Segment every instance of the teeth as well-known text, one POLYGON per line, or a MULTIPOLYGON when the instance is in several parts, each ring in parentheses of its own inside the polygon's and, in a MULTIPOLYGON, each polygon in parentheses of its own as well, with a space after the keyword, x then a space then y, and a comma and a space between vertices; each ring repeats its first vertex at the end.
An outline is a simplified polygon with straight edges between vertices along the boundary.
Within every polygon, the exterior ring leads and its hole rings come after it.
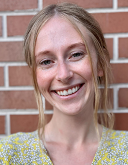
POLYGON ((57 94, 61 96, 65 96, 70 95, 74 93, 79 90, 80 87, 78 86, 74 87, 72 89, 68 89, 68 91, 64 90, 65 91, 57 91, 57 94))
POLYGON ((63 92, 63 95, 68 95, 68 93, 65 89, 63 92))
POLYGON ((72 94, 73 93, 71 89, 69 89, 68 92, 68 94, 72 94))

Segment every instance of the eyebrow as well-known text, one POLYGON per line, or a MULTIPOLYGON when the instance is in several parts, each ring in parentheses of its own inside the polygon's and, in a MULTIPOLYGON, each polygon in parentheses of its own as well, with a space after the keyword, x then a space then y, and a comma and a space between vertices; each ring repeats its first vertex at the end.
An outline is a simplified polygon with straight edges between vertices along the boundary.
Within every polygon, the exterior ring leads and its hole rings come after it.
MULTIPOLYGON (((79 43, 75 43, 70 45, 66 48, 66 50, 70 50, 76 47, 81 46, 85 47, 85 44, 81 42, 77 42, 79 43)), ((35 55, 35 56, 39 56, 45 54, 49 54, 51 52, 47 50, 43 50, 45 51, 42 51, 35 55)))
POLYGON ((85 44, 80 42, 79 43, 75 43, 71 45, 66 49, 69 50, 78 46, 84 46, 85 48, 85 44))

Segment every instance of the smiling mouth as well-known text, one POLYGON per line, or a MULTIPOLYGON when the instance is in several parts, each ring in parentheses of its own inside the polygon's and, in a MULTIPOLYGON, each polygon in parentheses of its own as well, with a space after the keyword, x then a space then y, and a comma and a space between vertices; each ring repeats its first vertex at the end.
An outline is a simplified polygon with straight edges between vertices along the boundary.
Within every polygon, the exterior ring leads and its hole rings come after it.
POLYGON ((77 92, 83 85, 84 84, 79 84, 81 85, 77 85, 69 89, 65 90, 61 90, 53 91, 56 93, 60 96, 66 96, 71 95, 77 92))

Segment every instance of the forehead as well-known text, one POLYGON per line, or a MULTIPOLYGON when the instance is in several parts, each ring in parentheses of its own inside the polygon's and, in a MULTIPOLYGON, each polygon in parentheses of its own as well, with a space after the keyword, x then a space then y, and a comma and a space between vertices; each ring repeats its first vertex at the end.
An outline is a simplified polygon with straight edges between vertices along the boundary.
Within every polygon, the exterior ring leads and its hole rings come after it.
POLYGON ((80 42, 84 43, 84 42, 79 32, 81 32, 82 35, 87 44, 89 49, 91 50, 93 45, 92 44, 90 36, 89 38, 89 33, 87 29, 81 24, 74 20, 72 21, 75 23, 75 27, 66 17, 58 16, 54 16, 43 25, 39 32, 38 37, 37 35, 36 48, 36 54, 39 48, 40 42, 42 45, 42 50, 44 46, 44 48, 48 48, 51 46, 57 47, 59 49, 60 46, 69 46, 70 44, 74 44, 74 42, 80 42))

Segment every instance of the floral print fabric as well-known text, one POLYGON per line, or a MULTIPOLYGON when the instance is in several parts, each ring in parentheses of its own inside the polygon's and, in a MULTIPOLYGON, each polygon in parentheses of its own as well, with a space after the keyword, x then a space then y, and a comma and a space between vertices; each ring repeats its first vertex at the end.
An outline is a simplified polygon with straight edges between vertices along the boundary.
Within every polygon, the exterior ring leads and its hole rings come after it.
POLYGON ((48 157, 46 149, 42 146, 43 148, 42 149, 40 148, 38 136, 37 131, 36 131, 32 133, 19 133, 11 135, 8 137, 0 141, 0 165, 43 165, 52 165, 52 163, 49 157, 48 157))
MULTIPOLYGON (((0 141, 0 165, 53 165, 52 161, 50 159, 44 146, 41 141, 41 148, 40 148, 38 136, 37 131, 30 133, 19 133, 8 136, 10 137, 5 138, 0 141)), ((128 132, 122 131, 117 131, 113 130, 111 131, 104 127, 103 126, 103 131, 101 141, 92 163, 92 165, 124 165, 128 164, 128 132)))
POLYGON ((101 139, 99 147, 97 151, 93 160, 92 165, 127 165, 128 163, 128 132, 126 131, 120 131, 110 130, 106 128, 103 128, 102 138, 101 139))

